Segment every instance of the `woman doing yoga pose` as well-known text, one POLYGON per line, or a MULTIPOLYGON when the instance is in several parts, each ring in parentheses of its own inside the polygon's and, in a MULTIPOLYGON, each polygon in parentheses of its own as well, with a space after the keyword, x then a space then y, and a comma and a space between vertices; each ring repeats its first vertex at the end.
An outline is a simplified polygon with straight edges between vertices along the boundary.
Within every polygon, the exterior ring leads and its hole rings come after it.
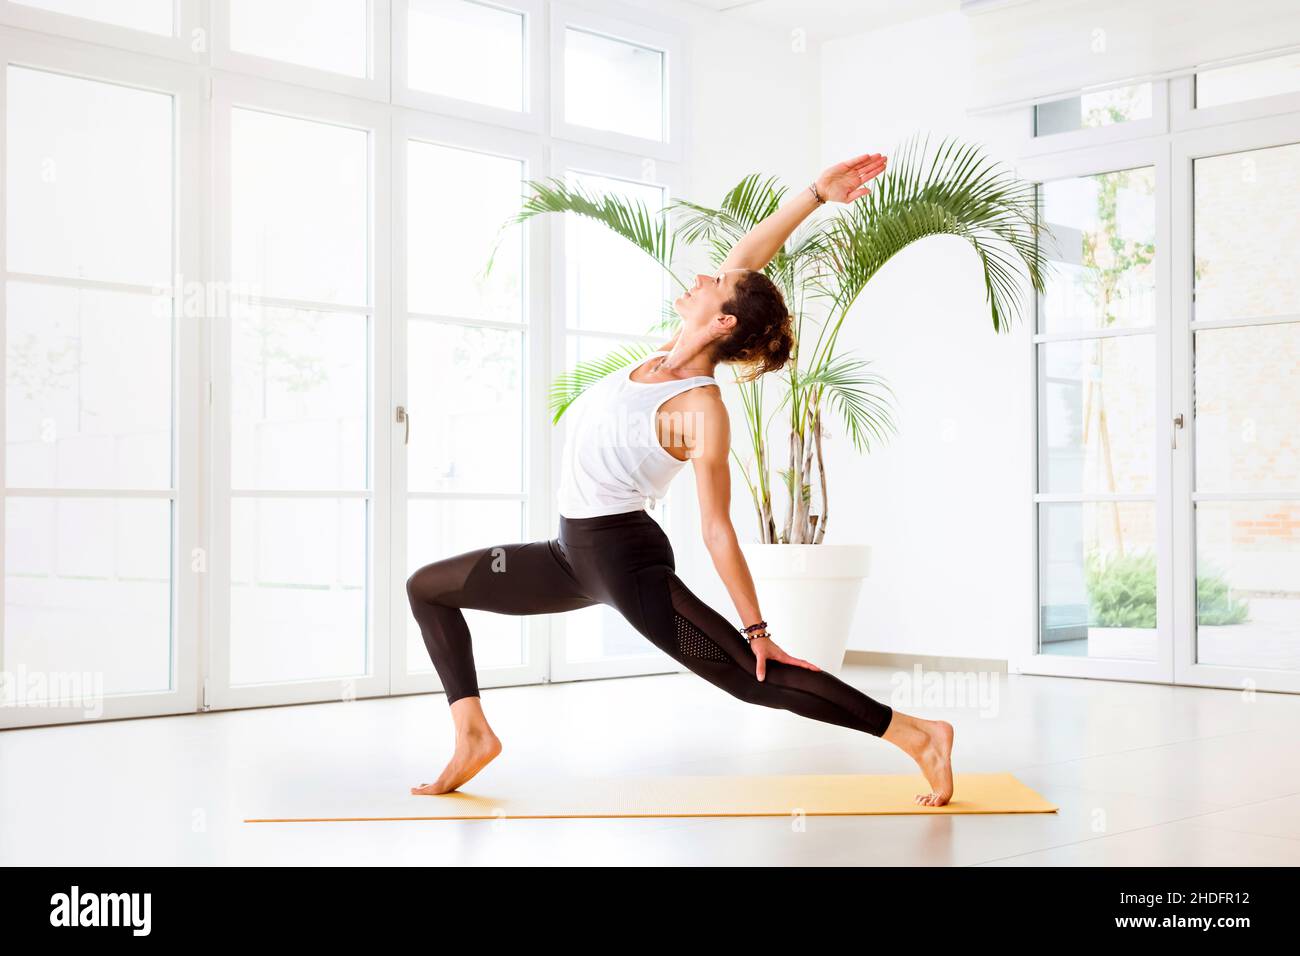
POLYGON ((729 419, 713 372, 719 363, 736 365, 746 379, 784 367, 794 346, 789 312, 778 288, 761 271, 796 228, 822 202, 850 203, 870 190, 866 184, 885 170, 886 157, 870 153, 831 167, 743 236, 715 274, 703 275, 675 301, 681 330, 649 359, 612 374, 591 387, 570 407, 570 433, 563 453, 557 538, 480 548, 425 565, 407 580, 410 604, 451 709, 456 735, 454 755, 435 782, 412 788, 412 794, 438 794, 456 790, 499 754, 502 747, 482 711, 470 637, 462 609, 478 609, 513 615, 559 613, 603 603, 615 608, 649 641, 678 663, 741 700, 860 730, 895 744, 916 760, 932 790, 915 798, 920 805, 941 806, 952 797, 951 724, 912 717, 892 709, 811 663, 784 653, 763 624, 754 585, 730 519, 729 419), (677 578, 671 543, 645 506, 665 495, 670 479, 691 459, 697 480, 703 540, 746 628, 742 631, 700 600, 677 578))

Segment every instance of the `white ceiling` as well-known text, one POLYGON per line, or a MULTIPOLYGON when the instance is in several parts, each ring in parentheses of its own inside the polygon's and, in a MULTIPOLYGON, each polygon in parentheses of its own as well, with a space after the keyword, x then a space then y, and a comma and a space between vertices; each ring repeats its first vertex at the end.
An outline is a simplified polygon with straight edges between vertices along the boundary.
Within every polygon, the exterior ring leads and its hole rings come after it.
POLYGON ((850 35, 905 21, 958 10, 961 0, 685 0, 693 5, 709 9, 748 23, 788 30, 802 27, 809 37, 819 39, 850 35))

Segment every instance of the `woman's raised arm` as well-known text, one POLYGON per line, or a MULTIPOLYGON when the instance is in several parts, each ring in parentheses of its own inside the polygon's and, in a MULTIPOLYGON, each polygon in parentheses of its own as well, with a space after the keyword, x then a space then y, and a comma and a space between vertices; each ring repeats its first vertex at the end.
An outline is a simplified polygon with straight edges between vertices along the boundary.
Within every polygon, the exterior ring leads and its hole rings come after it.
POLYGON ((720 268, 724 270, 744 268, 757 271, 763 269, 803 220, 824 201, 848 203, 869 192, 867 182, 884 172, 887 160, 882 154, 865 154, 827 168, 811 185, 785 200, 778 209, 752 228, 733 248, 720 268))

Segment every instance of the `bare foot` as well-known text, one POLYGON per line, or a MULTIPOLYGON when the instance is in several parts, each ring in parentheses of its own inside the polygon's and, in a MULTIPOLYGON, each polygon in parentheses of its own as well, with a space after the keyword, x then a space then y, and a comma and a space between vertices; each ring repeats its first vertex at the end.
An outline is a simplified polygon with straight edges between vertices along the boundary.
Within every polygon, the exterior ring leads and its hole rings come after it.
POLYGON ((919 752, 912 755, 932 788, 930 793, 916 795, 915 800, 919 805, 936 807, 946 805, 953 795, 953 782, 951 766, 951 753, 954 736, 953 726, 945 721, 922 721, 922 728, 928 732, 928 739, 919 752))
POLYGON ((954 736, 953 726, 945 721, 922 720, 896 711, 884 736, 914 759, 932 788, 929 793, 916 795, 914 803, 925 806, 943 806, 949 802, 953 793, 953 781, 951 767, 951 754, 954 736))
POLYGON ((472 778, 502 751, 502 745, 492 730, 484 728, 458 736, 453 756, 435 782, 411 788, 411 793, 417 795, 436 795, 454 791, 472 778))

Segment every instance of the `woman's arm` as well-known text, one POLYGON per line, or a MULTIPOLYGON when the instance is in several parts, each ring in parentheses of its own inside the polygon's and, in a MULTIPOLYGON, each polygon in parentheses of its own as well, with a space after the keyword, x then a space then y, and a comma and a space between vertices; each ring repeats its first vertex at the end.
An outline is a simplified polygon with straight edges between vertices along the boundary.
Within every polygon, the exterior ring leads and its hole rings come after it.
MULTIPOLYGON (((762 619, 753 580, 741 550, 730 517, 730 490, 731 478, 729 465, 730 435, 728 414, 720 395, 713 389, 698 389, 692 396, 687 411, 699 423, 692 452, 699 500, 702 536, 717 571, 728 591, 744 626, 758 624, 762 619)), ((749 643, 756 656, 756 676, 761 681, 765 677, 767 659, 818 670, 816 665, 790 656, 780 649, 771 638, 759 637, 749 643)))
MULTIPOLYGON (((754 270, 763 269, 795 230, 819 204, 811 188, 803 188, 784 201, 779 208, 751 229, 733 248, 720 268, 724 270, 744 268, 754 270)), ((866 154, 828 168, 813 182, 823 201, 847 203, 871 191, 865 184, 885 170, 886 158, 880 154, 866 154)))

